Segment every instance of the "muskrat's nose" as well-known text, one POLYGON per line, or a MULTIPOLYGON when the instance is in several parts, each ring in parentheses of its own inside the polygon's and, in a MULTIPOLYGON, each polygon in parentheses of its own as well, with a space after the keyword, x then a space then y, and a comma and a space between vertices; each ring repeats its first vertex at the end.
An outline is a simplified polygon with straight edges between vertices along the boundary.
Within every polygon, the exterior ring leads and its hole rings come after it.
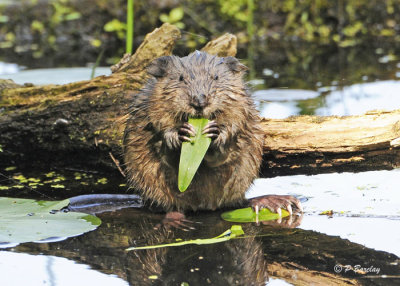
POLYGON ((203 109, 206 105, 207 101, 206 100, 206 95, 202 93, 193 98, 191 105, 197 110, 199 110, 203 109))

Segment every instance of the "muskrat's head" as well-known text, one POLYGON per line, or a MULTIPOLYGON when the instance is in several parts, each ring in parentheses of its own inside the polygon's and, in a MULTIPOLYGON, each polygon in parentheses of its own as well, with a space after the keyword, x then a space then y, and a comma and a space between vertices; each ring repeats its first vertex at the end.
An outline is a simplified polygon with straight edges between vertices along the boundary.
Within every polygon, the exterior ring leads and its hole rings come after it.
POLYGON ((181 58, 174 56, 166 56, 158 58, 151 63, 148 68, 148 73, 154 76, 155 80, 152 84, 153 104, 157 105, 157 109, 160 109, 160 105, 164 105, 161 109, 172 115, 177 120, 186 120, 188 116, 195 117, 202 117, 212 119, 216 118, 218 114, 231 108, 236 108, 243 102, 248 100, 248 96, 243 79, 243 75, 247 68, 234 57, 219 57, 210 55, 204 52, 197 51, 185 57, 181 58))

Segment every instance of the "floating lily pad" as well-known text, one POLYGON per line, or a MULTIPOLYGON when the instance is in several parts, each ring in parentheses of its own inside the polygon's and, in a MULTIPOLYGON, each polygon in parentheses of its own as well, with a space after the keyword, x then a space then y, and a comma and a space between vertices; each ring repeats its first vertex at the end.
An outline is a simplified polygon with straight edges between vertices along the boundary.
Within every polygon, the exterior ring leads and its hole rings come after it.
POLYGON ((179 166, 178 183, 178 187, 181 192, 183 192, 187 189, 191 182, 204 157, 211 142, 211 139, 202 134, 202 131, 208 123, 208 119, 202 118, 189 118, 188 122, 195 128, 196 132, 196 136, 191 138, 194 140, 191 142, 183 142, 182 144, 180 160, 179 166))
POLYGON ((4 197, 0 199, 0 247, 15 244, 26 242, 39 242, 49 240, 59 240, 70 237, 79 235, 95 229, 101 224, 101 220, 94 216, 83 213, 57 211, 69 205, 69 200, 57 201, 38 201, 27 199, 20 199, 4 197))
MULTIPOLYGON (((247 207, 249 208, 243 208, 230 211, 229 211, 222 213, 221 217, 225 220, 231 222, 245 223, 246 222, 256 222, 256 214, 251 207, 247 207)), ((279 218, 279 214, 271 212, 269 209, 264 208, 259 211, 258 221, 264 221, 275 220, 279 218)), ((281 208, 282 213, 282 217, 290 216, 289 215, 289 214, 286 210, 282 209, 281 208)))

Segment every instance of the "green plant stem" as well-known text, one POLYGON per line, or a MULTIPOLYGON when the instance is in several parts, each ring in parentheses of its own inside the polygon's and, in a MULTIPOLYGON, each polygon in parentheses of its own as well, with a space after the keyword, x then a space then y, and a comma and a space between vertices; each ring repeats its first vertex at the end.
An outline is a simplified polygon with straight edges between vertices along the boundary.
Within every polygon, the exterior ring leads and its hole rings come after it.
POLYGON ((97 58, 95 63, 92 68, 90 79, 93 79, 95 75, 95 71, 96 69, 99 65, 104 53, 104 48, 103 48, 97 58))
POLYGON ((126 40, 126 53, 131 54, 132 54, 133 44, 134 23, 134 0, 128 0, 127 3, 127 21, 126 40))

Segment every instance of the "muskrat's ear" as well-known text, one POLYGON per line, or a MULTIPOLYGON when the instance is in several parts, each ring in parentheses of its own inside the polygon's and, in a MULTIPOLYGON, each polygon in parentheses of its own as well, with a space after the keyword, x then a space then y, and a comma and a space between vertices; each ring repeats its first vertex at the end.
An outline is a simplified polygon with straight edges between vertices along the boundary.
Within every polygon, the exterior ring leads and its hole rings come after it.
POLYGON ((231 71, 236 72, 244 72, 248 70, 248 67, 240 63, 239 60, 234 57, 228 56, 230 57, 225 57, 223 62, 228 66, 231 71))
POLYGON ((172 60, 172 57, 170 56, 162 56, 164 57, 160 57, 152 61, 147 67, 147 72, 155 77, 163 77, 167 73, 169 64, 172 60))

